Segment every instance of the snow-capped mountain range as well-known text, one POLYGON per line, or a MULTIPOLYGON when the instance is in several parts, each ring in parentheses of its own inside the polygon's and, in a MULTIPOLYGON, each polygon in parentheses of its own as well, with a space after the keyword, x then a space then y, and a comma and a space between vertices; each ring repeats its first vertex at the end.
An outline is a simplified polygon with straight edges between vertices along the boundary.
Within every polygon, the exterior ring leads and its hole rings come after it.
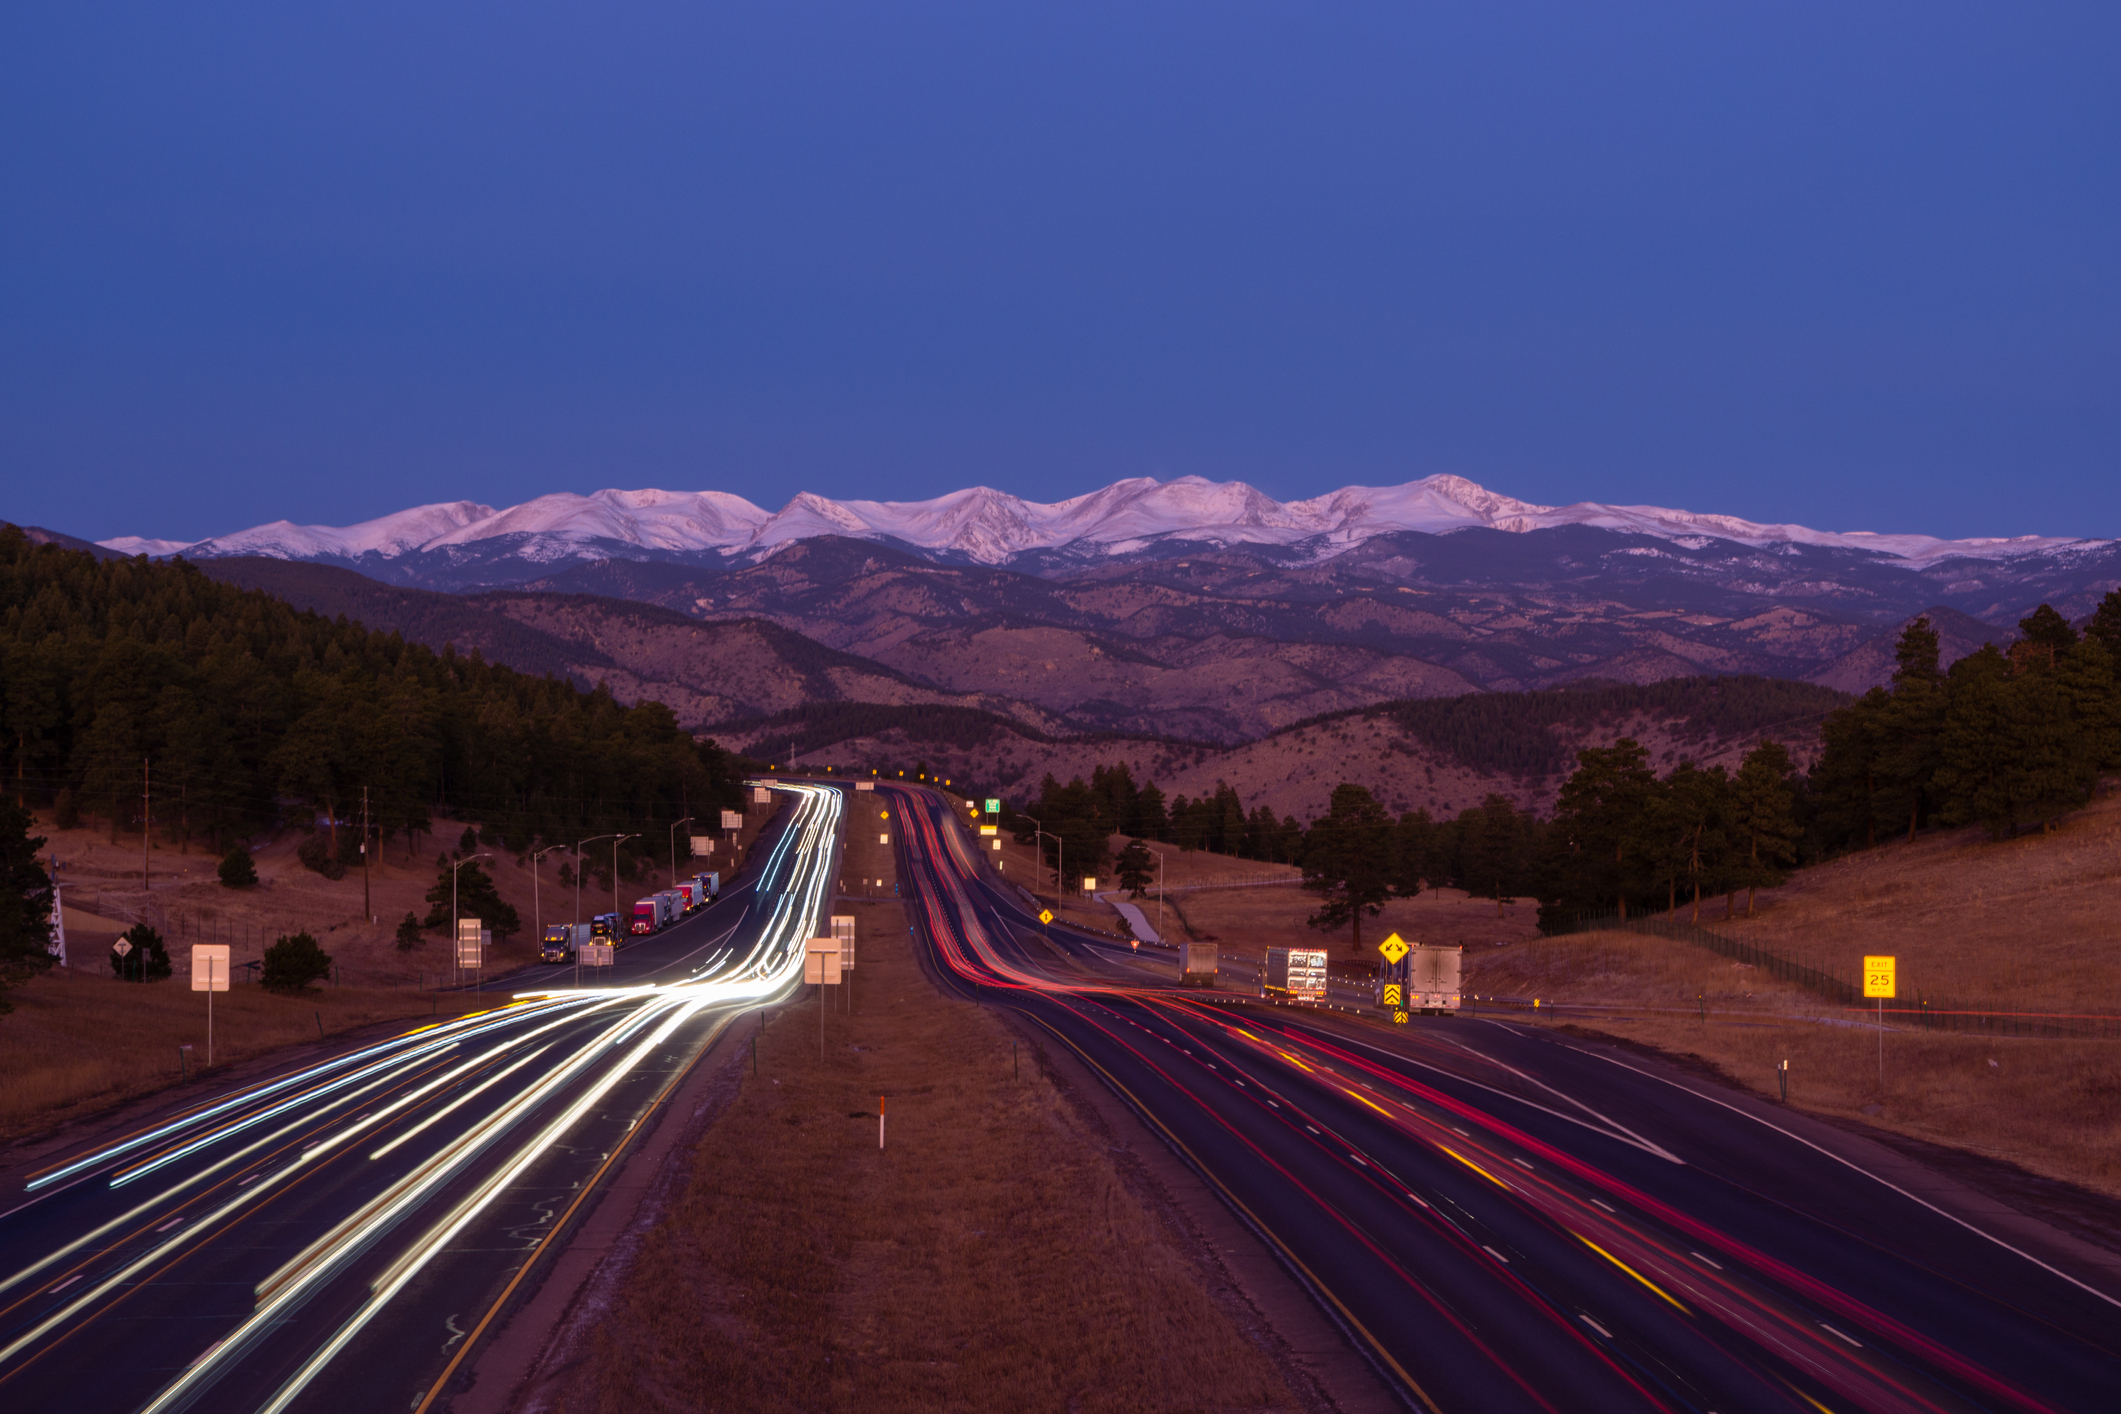
POLYGON ((1699 546, 1718 539, 1770 550, 1800 546, 1835 547, 1916 569, 1952 558, 1999 559, 2109 542, 2038 536, 1949 540, 1920 535, 1824 531, 1665 508, 1583 502, 1559 508, 1519 501, 1454 475, 1435 475, 1390 488, 1350 487, 1308 500, 1277 502, 1249 485, 1190 476, 1166 481, 1135 477, 1062 502, 1039 503, 981 486, 918 502, 836 501, 804 492, 771 513, 739 496, 717 491, 607 490, 546 495, 503 510, 466 501, 419 506, 348 527, 299 526, 283 520, 196 542, 120 537, 98 543, 119 553, 200 558, 256 556, 370 567, 409 556, 482 559, 503 555, 538 566, 592 559, 675 559, 758 560, 794 542, 832 535, 892 542, 938 557, 998 565, 1031 552, 1057 551, 1088 560, 1143 552, 1162 542, 1277 545, 1326 556, 1378 535, 1405 532, 1440 534, 1478 527, 1510 532, 1583 525, 1699 546))

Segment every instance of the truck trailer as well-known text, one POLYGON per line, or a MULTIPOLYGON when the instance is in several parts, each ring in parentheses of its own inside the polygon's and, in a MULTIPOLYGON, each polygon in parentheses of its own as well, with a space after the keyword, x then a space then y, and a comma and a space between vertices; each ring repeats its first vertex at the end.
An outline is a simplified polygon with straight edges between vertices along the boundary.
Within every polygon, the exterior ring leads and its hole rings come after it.
POLYGON ((1462 946, 1415 944, 1402 960, 1379 969, 1376 987, 1377 1004, 1393 1009, 1449 1016, 1460 1008, 1460 973, 1462 946), (1398 988, 1396 1002, 1388 993, 1388 989, 1398 988))
POLYGON ((1322 949, 1270 948, 1262 974, 1261 995, 1265 997, 1315 1001, 1325 999, 1327 983, 1327 953, 1322 949))
POLYGON ((564 963, 572 960, 577 947, 591 941, 593 924, 547 924, 541 942, 541 961, 548 963, 564 963))
POLYGON ((1180 972, 1179 981, 1181 985, 1213 986, 1217 979, 1219 963, 1219 947, 1216 943, 1188 942, 1180 945, 1180 972))

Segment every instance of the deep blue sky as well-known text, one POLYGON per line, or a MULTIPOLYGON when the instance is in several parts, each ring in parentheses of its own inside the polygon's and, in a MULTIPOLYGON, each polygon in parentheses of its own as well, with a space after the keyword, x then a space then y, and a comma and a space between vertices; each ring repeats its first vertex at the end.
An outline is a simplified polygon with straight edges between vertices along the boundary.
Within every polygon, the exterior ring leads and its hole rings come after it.
POLYGON ((905 500, 979 482, 1050 500, 1133 474, 1239 477, 1283 498, 1452 470, 1526 499, 1653 502, 1845 529, 2121 535, 2121 15, 2113 5, 1467 4, 577 4, 375 0, 173 4, 9 5, 0 37, 0 515, 83 534, 193 537, 279 518, 342 524, 433 499, 515 500, 608 485, 731 489, 772 507, 797 490, 905 500))

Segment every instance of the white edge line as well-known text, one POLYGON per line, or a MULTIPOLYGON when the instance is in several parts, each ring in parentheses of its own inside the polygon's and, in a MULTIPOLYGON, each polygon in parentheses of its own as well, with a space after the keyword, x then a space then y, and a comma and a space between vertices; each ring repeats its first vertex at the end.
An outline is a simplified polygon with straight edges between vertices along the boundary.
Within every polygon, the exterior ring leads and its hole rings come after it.
POLYGON ((2047 1272, 2115 1307, 2121 1308, 2121 1301, 2082 1281, 1854 1162, 1763 1118, 1677 1082, 1610 1057, 1569 1045, 1570 1050, 1601 1060, 1664 1084, 1760 1124, 1841 1164, 1976 1235, 2020 1257, 2047 1272))

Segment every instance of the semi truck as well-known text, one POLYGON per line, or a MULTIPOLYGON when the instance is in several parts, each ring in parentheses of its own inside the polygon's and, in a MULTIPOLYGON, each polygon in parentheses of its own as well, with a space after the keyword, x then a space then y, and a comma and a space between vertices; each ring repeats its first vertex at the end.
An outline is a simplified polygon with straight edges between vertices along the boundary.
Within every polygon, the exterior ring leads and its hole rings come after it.
POLYGON ((1219 963, 1219 946, 1211 942, 1188 942, 1180 945, 1180 972, 1179 981, 1181 985, 1213 986, 1217 979, 1219 963))
POLYGON ((633 935, 643 935, 655 933, 661 925, 663 908, 654 895, 637 901, 633 907, 629 930, 633 935))
POLYGON ((719 894, 720 877, 718 871, 708 871, 694 875, 694 879, 701 887, 701 898, 703 903, 715 901, 719 894))
POLYGON ((615 912, 595 914, 590 925, 592 938, 608 941, 614 940, 624 933, 622 916, 615 912))
POLYGON ((1398 962, 1385 965, 1379 971, 1376 986, 1376 1003, 1397 1010, 1444 1015, 1452 1014, 1460 1008, 1460 970, 1463 950, 1461 946, 1417 944, 1398 962), (1398 987, 1396 1004, 1388 996, 1388 989, 1398 987))
POLYGON ((541 942, 541 961, 548 963, 563 963, 571 961, 577 948, 591 941, 593 924, 547 924, 541 942))
POLYGON ((698 907, 702 900, 696 880, 680 880, 673 888, 681 897, 682 911, 689 913, 698 907))
POLYGON ((1271 948, 1267 954, 1266 964, 1261 976, 1261 995, 1266 997, 1316 1001, 1325 999, 1327 983, 1327 955, 1323 949, 1271 948))

